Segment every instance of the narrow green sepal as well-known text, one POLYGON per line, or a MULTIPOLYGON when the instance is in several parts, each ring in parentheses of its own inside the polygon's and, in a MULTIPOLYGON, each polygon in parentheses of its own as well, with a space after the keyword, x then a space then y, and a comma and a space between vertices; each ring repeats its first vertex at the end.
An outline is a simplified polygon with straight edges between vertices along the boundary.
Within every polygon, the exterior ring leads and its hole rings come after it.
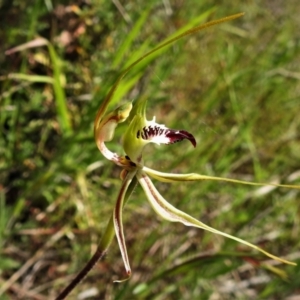
POLYGON ((123 147, 125 152, 132 161, 137 164, 141 163, 142 157, 142 152, 144 147, 148 142, 147 140, 143 140, 142 138, 138 136, 138 132, 143 128, 147 126, 146 112, 145 114, 147 101, 144 99, 139 99, 134 105, 129 115, 128 120, 130 123, 123 137, 123 147))

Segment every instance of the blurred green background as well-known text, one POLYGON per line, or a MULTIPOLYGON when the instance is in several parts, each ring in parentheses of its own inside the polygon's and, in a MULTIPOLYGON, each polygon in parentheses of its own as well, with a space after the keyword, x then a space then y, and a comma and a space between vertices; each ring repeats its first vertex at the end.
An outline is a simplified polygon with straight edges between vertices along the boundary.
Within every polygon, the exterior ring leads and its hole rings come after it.
MULTIPOLYGON (((161 53, 157 58, 139 66, 126 76, 116 95, 114 103, 148 97, 148 119, 155 115, 158 122, 173 128, 182 128, 194 134, 198 143, 196 150, 186 142, 168 146, 148 146, 145 156, 146 165, 165 172, 198 173, 252 181, 300 184, 300 101, 300 11, 298 1, 246 1, 237 5, 218 1, 166 0, 134 1, 104 0, 60 1, 48 0, 40 1, 2 0, 0 4, 0 113, 1 130, 0 149, 0 299, 49 299, 55 296, 85 264, 93 253, 113 209, 120 184, 119 168, 102 158, 93 140, 93 122, 96 111, 111 85, 123 69, 140 56, 184 26, 191 26, 239 12, 246 12, 244 17, 209 29, 180 41, 161 53), (6 51, 21 45, 14 51, 6 51)), ((125 269, 115 240, 107 256, 76 289, 68 299, 291 299, 300 293, 300 267, 281 265, 237 243, 203 231, 160 220, 152 210, 139 186, 124 211, 124 227, 133 275, 127 283, 114 284, 113 280, 121 278, 125 269)), ((213 227, 255 243, 276 255, 300 263, 299 240, 299 191, 275 188, 257 188, 208 181, 199 183, 166 184, 155 183, 164 197, 176 206, 213 227)), ((117 128, 114 140, 107 144, 111 150, 122 153, 120 142, 124 125, 117 128)))

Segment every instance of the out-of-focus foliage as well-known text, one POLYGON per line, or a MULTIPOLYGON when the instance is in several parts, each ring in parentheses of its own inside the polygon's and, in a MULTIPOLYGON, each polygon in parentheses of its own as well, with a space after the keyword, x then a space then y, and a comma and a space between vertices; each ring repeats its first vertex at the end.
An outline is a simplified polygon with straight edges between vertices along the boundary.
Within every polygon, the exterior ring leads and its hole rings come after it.
MULTIPOLYGON (((300 24, 297 1, 274 1, 219 5, 218 1, 175 1, 171 0, 131 1, 34 1, 29 5, 24 0, 0 1, 0 81, 0 119, 1 127, 0 152, 0 288, 7 288, 1 299, 47 299, 56 295, 90 257, 110 216, 120 182, 119 169, 103 159, 94 144, 92 126, 96 111, 101 101, 121 70, 138 57, 180 28, 206 13, 206 20, 244 11, 246 15, 242 19, 215 27, 177 43, 146 67, 142 65, 125 78, 115 100, 149 98, 149 110, 159 121, 173 128, 186 128, 196 136, 198 143, 196 150, 181 145, 150 147, 145 156, 148 165, 167 172, 192 172, 265 182, 272 181, 299 184, 300 166, 299 136, 300 56, 300 24), (4 51, 45 38, 49 46, 35 46, 11 53, 4 51), (59 108, 65 106, 67 115, 59 108)), ((281 299, 299 293, 300 268, 267 264, 261 256, 240 256, 247 250, 236 243, 176 224, 161 222, 148 205, 138 188, 123 213, 129 254, 132 261, 133 277, 128 283, 117 285, 112 283, 124 269, 118 247, 113 244, 105 261, 100 263, 69 299, 75 299, 80 293, 91 292, 91 296, 80 299, 238 299, 256 298, 281 299)), ((170 185, 158 184, 158 188, 169 201, 210 225, 260 245, 275 254, 299 262, 299 192, 280 189, 259 189, 213 182, 170 185)), ((121 124, 110 146, 113 151, 121 152, 120 139, 122 128, 121 124)))

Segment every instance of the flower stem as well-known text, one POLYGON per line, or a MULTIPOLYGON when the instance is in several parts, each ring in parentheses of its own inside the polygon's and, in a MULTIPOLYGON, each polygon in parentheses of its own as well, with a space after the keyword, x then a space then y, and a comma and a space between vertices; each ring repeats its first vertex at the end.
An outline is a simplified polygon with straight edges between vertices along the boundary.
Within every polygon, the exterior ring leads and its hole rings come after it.
MULTIPOLYGON (((84 267, 70 283, 64 289, 54 300, 62 300, 66 298, 73 290, 87 275, 99 260, 103 258, 107 252, 110 245, 115 234, 113 219, 113 214, 108 223, 105 231, 95 253, 84 267)), ((129 199, 129 198, 137 183, 136 177, 134 177, 129 185, 124 198, 124 206, 129 199)), ((123 186, 127 181, 124 180, 121 190, 122 192, 123 186)))

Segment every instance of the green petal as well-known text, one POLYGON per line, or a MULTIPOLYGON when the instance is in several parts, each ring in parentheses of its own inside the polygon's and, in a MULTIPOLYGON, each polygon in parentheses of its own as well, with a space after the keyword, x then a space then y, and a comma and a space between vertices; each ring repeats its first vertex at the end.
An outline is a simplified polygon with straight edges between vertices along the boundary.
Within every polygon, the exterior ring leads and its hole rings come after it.
POLYGON ((216 234, 221 235, 246 245, 261 252, 267 256, 275 260, 288 264, 293 265, 297 265, 294 263, 286 260, 273 255, 259 247, 255 245, 236 237, 210 227, 176 208, 166 201, 157 190, 150 179, 145 172, 139 171, 137 174, 138 181, 139 181, 150 203, 159 216, 167 220, 173 222, 179 222, 187 226, 191 226, 209 231, 216 234))
POLYGON ((273 183, 263 183, 251 182, 233 179, 220 177, 211 176, 203 175, 195 173, 181 174, 176 174, 160 172, 147 167, 143 167, 142 170, 151 177, 163 182, 167 182, 190 181, 197 181, 208 180, 228 182, 247 185, 258 186, 271 186, 288 188, 295 189, 300 189, 300 186, 296 185, 279 184, 273 183))
POLYGON ((123 147, 125 152, 132 162, 138 164, 142 163, 142 153, 144 146, 149 142, 137 137, 137 132, 146 125, 146 121, 143 116, 139 115, 136 115, 131 122, 126 131, 123 137, 123 147))
POLYGON ((122 140, 124 150, 127 155, 131 161, 137 164, 141 163, 142 157, 142 153, 143 149, 147 142, 137 137, 137 133, 139 130, 147 125, 147 122, 145 113, 147 101, 144 99, 139 99, 134 105, 128 118, 128 120, 130 123, 123 137, 123 142, 122 140))

